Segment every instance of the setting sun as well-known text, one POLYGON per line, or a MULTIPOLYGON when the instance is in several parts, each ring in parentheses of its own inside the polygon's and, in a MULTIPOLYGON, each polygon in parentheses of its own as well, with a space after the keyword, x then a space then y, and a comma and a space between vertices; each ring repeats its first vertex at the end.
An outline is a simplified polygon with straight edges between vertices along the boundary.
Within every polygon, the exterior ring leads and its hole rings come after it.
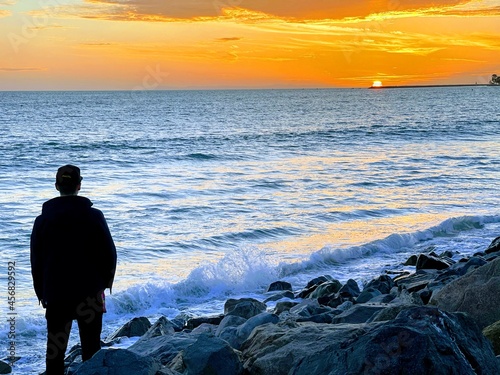
POLYGON ((372 87, 381 87, 383 86, 381 81, 374 81, 372 85, 372 87))

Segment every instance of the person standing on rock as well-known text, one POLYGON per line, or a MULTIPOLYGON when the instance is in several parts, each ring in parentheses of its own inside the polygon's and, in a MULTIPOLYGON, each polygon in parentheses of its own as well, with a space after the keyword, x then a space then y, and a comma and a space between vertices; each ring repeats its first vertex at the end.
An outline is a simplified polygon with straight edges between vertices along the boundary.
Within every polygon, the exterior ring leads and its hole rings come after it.
POLYGON ((117 258, 115 246, 105 218, 101 211, 92 207, 92 202, 87 198, 78 196, 82 179, 79 168, 73 165, 64 165, 57 170, 55 187, 61 195, 44 203, 41 215, 36 218, 31 235, 30 252, 31 266, 34 288, 39 301, 46 310, 45 314, 47 327, 46 375, 64 375, 64 359, 73 320, 77 320, 82 350, 82 361, 89 360, 100 348, 100 338, 102 327, 102 318, 105 311, 104 291, 107 287, 111 290, 114 278, 117 258))

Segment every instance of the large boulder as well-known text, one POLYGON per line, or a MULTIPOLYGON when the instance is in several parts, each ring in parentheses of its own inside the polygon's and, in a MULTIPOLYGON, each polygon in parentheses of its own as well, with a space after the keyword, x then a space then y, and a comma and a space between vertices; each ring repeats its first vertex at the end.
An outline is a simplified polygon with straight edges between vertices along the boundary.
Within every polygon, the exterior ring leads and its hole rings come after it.
POLYGON ((145 317, 138 317, 132 319, 117 330, 114 333, 107 337, 106 341, 111 341, 119 337, 136 337, 144 335, 152 326, 149 320, 145 317))
POLYGON ((496 355, 500 355, 500 321, 498 321, 487 327, 483 329, 483 332, 484 336, 488 338, 492 344, 493 345, 493 349, 496 355))
POLYGON ((378 304, 356 304, 351 308, 343 312, 337 316, 333 319, 333 323, 349 323, 353 324, 358 323, 365 323, 373 316, 386 308, 386 306, 378 304))
POLYGON ((327 374, 332 375, 359 374, 404 374, 409 372, 420 375, 477 374, 500 374, 500 367, 493 352, 491 345, 471 319, 463 314, 446 313, 431 307, 415 307, 401 312, 395 320, 379 323, 357 324, 299 324, 295 327, 282 327, 278 325, 266 325, 257 327, 242 347, 245 371, 252 374, 293 375, 327 374))
POLYGON ((253 330, 257 327, 264 324, 271 323, 276 324, 279 320, 278 316, 270 313, 265 312, 251 318, 241 325, 237 327, 232 327, 232 329, 225 329, 220 333, 220 337, 226 340, 232 347, 236 349, 240 349, 241 345, 250 335, 253 330))
POLYGON ((454 263, 451 259, 445 258, 441 258, 427 254, 419 254, 416 265, 416 270, 427 269, 431 269, 442 270, 447 268, 454 263))
POLYGON ((200 335, 196 341, 181 352, 174 360, 171 366, 172 369, 181 373, 189 375, 238 375, 242 373, 243 369, 238 353, 230 347, 226 341, 216 337, 205 335, 200 335))
POLYGON ((486 254, 488 254, 500 251, 500 237, 496 237, 498 238, 495 238, 485 251, 486 254))
POLYGON ((141 340, 146 340, 151 338, 160 336, 164 335, 175 334, 175 327, 166 317, 162 316, 156 321, 140 339, 141 340))
POLYGON ((160 368, 160 364, 152 358, 147 356, 143 356, 125 349, 103 349, 98 352, 89 360, 83 363, 74 374, 77 375, 128 375, 132 374, 137 375, 156 375, 160 368))
POLYGON ((181 332, 176 334, 155 337, 148 340, 139 340, 127 349, 141 356, 145 356, 153 358, 158 361, 163 365, 170 363, 178 354, 196 341, 199 335, 181 332))
POLYGON ((433 294, 429 303, 438 307, 443 310, 453 312, 465 312, 474 319, 481 329, 500 320, 500 258, 499 258, 451 282, 438 291, 433 294))
POLYGON ((267 289, 266 292, 279 291, 292 291, 292 287, 291 283, 283 281, 277 281, 272 283, 271 283, 267 289))
POLYGON ((319 298, 330 295, 336 293, 341 289, 343 285, 337 280, 332 280, 323 283, 316 288, 316 289, 307 297, 312 299, 319 298))
POLYGON ((12 371, 12 367, 7 363, 0 360, 0 374, 10 374, 12 371))
POLYGON ((243 298, 241 299, 228 299, 224 306, 224 315, 234 315, 239 316, 243 318, 248 319, 261 313, 266 311, 267 305, 255 299, 251 298, 243 298))

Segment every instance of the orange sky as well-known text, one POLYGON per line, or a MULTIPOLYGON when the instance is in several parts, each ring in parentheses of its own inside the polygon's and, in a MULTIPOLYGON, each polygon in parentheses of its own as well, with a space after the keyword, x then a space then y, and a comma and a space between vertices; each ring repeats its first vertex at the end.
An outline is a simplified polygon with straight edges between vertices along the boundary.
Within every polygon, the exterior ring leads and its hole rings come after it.
POLYGON ((0 0, 0 90, 77 90, 231 88, 366 87, 377 79, 385 84, 404 84, 486 83, 494 72, 500 75, 500 0, 267 0, 0 0))

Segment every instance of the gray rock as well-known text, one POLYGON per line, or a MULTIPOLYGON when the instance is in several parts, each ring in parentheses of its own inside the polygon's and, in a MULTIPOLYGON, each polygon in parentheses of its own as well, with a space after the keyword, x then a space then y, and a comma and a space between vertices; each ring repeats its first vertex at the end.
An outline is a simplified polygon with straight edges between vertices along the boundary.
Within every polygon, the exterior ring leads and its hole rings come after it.
POLYGON ((283 312, 286 311, 288 311, 295 306, 296 306, 300 303, 296 302, 283 301, 277 303, 273 312, 274 314, 279 315, 283 312))
POLYGON ((395 278, 395 284, 399 287, 403 288, 410 292, 418 291, 424 289, 430 282, 434 281, 438 274, 436 270, 420 270, 415 273, 395 278))
POLYGON ((495 238, 485 251, 486 254, 488 254, 500 251, 500 236, 496 238, 495 238))
POLYGON ((185 328, 192 330, 199 326, 203 324, 209 324, 216 325, 220 324, 220 323, 224 317, 224 315, 220 314, 222 315, 212 316, 207 316, 197 317, 191 318, 186 321, 185 328))
POLYGON ((489 339, 492 344, 493 348, 494 351, 496 355, 500 355, 500 321, 498 321, 487 327, 483 329, 483 333, 485 337, 489 339))
POLYGON ((333 294, 337 293, 342 287, 342 284, 337 280, 332 280, 321 284, 310 294, 308 298, 314 299, 315 298, 319 298, 333 294))
POLYGON ((375 314, 386 308, 386 306, 382 305, 360 304, 355 304, 352 308, 347 310, 343 312, 339 315, 333 318, 332 323, 336 324, 343 323, 357 324, 366 322, 375 314))
POLYGON ((187 375, 237 375, 242 374, 243 368, 238 353, 231 348, 227 342, 216 337, 205 335, 200 335, 196 341, 180 353, 174 361, 172 369, 187 375))
POLYGON ((119 337, 135 337, 144 335, 148 331, 151 326, 150 322, 147 318, 143 317, 137 317, 139 318, 134 318, 117 330, 106 339, 106 341, 111 341, 119 337))
POLYGON ((320 305, 317 300, 306 300, 301 303, 291 308, 289 311, 291 314, 303 317, 309 317, 314 315, 318 315, 323 313, 332 311, 332 309, 327 307, 321 306, 320 305))
POLYGON ((152 338, 148 340, 139 340, 127 349, 139 355, 153 358, 158 361, 163 365, 166 365, 172 361, 179 353, 197 340, 198 336, 199 335, 180 332, 173 335, 160 336, 152 338))
POLYGON ((454 263, 448 258, 440 258, 436 256, 433 256, 429 254, 420 254, 418 257, 416 267, 417 270, 424 269, 435 269, 439 270, 446 269, 454 263))
POLYGON ((279 323, 279 318, 277 315, 265 312, 249 319, 243 324, 236 329, 232 338, 226 340, 233 348, 239 350, 244 341, 248 338, 253 330, 257 327, 268 323, 275 324, 279 323))
POLYGON ((166 335, 175 334, 175 327, 166 317, 162 316, 157 320, 141 338, 141 340, 146 340, 155 337, 166 335))
POLYGON ((393 306, 389 306, 375 313, 371 318, 367 320, 368 323, 373 322, 379 322, 392 320, 396 318, 397 316, 401 311, 409 309, 409 308, 418 307, 417 305, 397 305, 393 306))
POLYGON ((464 275, 469 272, 486 264, 487 264, 487 262, 484 258, 480 257, 473 257, 471 258, 465 262, 455 264, 449 268, 457 271, 460 275, 464 275))
POLYGON ((363 288, 364 290, 370 288, 379 290, 382 294, 389 294, 391 290, 395 285, 395 284, 391 277, 387 275, 382 275, 377 278, 371 281, 363 288))
POLYGON ((335 280, 330 276, 328 275, 324 275, 315 278, 309 281, 305 288, 300 292, 298 293, 297 297, 300 298, 309 298, 310 294, 320 285, 326 282, 335 280))
POLYGON ((243 324, 248 320, 246 319, 238 316, 232 315, 226 315, 219 325, 217 330, 215 334, 216 336, 220 336, 223 331, 227 328, 232 327, 237 327, 243 324))
POLYGON ((267 306, 263 303, 259 301, 252 298, 244 298, 240 299, 231 299, 227 300, 224 306, 224 315, 234 315, 242 317, 248 319, 261 313, 266 311, 267 306))
POLYGON ((351 308, 354 304, 352 301, 345 301, 345 302, 338 306, 336 309, 340 311, 345 311, 351 308))
POLYGON ((267 289, 266 292, 277 291, 292 291, 292 286, 289 282, 281 281, 277 281, 272 283, 271 283, 267 289))
POLYGON ((0 374, 10 374, 12 371, 12 367, 7 363, 0 360, 0 374))
POLYGON ((434 308, 420 307, 402 311, 395 320, 382 323, 336 325, 326 324, 308 324, 290 328, 277 325, 269 325, 257 327, 242 347, 245 369, 249 374, 298 375, 324 374, 333 375, 358 374, 405 374, 410 373, 422 375, 477 374, 500 374, 500 368, 490 344, 484 337, 476 325, 463 314, 451 314, 441 312, 434 308))
POLYGON ((499 258, 457 279, 446 285, 440 290, 434 293, 431 298, 429 303, 438 307, 443 310, 453 312, 459 311, 469 314, 477 323, 482 328, 494 323, 500 319, 500 258, 499 258))
POLYGON ((206 323, 202 323, 202 324, 193 329, 191 333, 194 334, 208 334, 214 336, 218 328, 218 326, 213 324, 206 323))
POLYGON ((155 375, 160 369, 160 364, 152 358, 148 356, 143 356, 125 349, 103 349, 98 352, 89 360, 83 363, 75 373, 75 375, 128 375, 132 374, 137 375, 155 375))
POLYGON ((405 266, 416 266, 418 257, 417 255, 411 255, 404 263, 405 266))
POLYGON ((339 293, 340 296, 346 298, 354 298, 358 297, 361 292, 359 287, 356 281, 352 279, 350 279, 340 288, 339 293))
POLYGON ((365 288, 357 298, 356 301, 358 303, 365 303, 378 296, 383 294, 377 289, 373 288, 365 288))
POLYGON ((264 302, 265 304, 269 302, 276 301, 286 298, 290 299, 294 299, 294 294, 290 291, 282 291, 282 292, 275 294, 265 299, 264 302))

